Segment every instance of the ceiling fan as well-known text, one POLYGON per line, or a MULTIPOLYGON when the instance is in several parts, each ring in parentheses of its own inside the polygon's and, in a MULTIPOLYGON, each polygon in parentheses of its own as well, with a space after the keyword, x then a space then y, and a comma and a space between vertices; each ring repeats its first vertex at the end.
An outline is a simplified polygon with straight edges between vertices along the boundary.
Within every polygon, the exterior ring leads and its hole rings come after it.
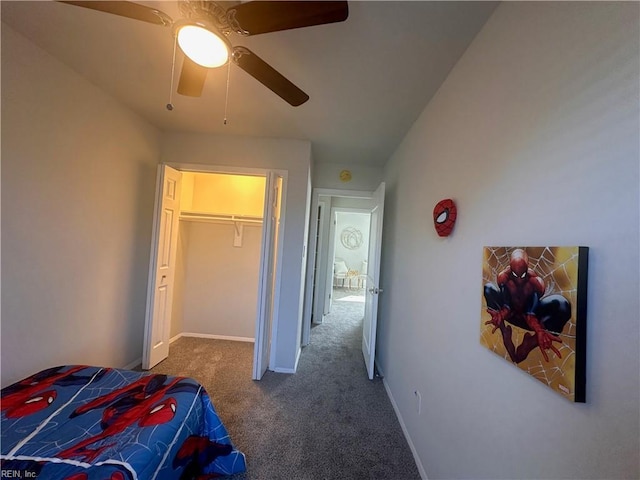
POLYGON ((309 96, 267 63, 246 47, 232 45, 228 38, 233 33, 243 36, 247 36, 345 21, 349 15, 347 1, 252 1, 244 3, 233 1, 181 0, 178 4, 182 18, 175 21, 167 14, 157 9, 140 4, 126 1, 73 1, 59 0, 63 3, 74 5, 171 28, 178 45, 185 55, 177 90, 182 95, 197 97, 201 95, 208 70, 227 64, 230 59, 239 67, 293 106, 299 106, 308 100, 309 96))

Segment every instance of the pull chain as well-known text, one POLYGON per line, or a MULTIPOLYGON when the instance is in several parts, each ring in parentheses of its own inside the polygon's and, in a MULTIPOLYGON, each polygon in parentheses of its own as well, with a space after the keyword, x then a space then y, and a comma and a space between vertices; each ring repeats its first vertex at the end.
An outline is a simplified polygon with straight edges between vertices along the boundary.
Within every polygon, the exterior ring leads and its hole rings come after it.
POLYGON ((175 73, 176 48, 177 40, 177 36, 174 36, 173 56, 172 61, 171 76, 170 87, 169 102, 166 106, 167 110, 171 111, 174 108, 172 102, 173 89, 175 73))
POLYGON ((223 124, 227 126, 227 117, 228 103, 229 91, 230 77, 231 63, 231 59, 229 59, 228 64, 227 80, 226 85, 225 105, 224 116, 223 124))

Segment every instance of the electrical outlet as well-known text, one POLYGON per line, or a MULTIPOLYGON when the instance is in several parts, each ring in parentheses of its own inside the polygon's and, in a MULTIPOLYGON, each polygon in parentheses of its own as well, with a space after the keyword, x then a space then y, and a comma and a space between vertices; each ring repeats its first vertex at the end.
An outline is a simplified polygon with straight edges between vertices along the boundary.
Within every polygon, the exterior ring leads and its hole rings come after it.
POLYGON ((415 389, 414 394, 416 398, 416 410, 419 416, 421 413, 421 395, 419 391, 415 389))

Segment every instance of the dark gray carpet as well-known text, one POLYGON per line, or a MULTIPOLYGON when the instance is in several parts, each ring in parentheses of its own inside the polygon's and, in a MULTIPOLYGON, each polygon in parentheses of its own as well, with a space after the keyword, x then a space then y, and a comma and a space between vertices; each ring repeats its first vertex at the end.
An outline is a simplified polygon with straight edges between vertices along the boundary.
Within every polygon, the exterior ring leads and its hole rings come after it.
MULTIPOLYGON (((169 358, 154 368, 152 372, 194 377, 206 388, 236 447, 245 453, 248 467, 247 474, 237 475, 233 479, 268 480, 368 479, 408 480, 421 478, 381 379, 367 380, 361 348, 361 322, 364 304, 338 300, 324 323, 312 329, 310 346, 304 347, 296 374, 279 374, 268 371, 260 382, 252 381, 253 344, 183 337, 172 344, 169 358)), ((357 292, 336 292, 337 297, 354 296, 357 292)))

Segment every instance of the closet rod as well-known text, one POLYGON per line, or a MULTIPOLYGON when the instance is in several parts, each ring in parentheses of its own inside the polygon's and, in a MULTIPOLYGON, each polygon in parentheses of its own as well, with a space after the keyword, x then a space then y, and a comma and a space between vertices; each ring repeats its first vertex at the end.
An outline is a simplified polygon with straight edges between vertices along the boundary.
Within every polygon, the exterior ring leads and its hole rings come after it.
POLYGON ((222 221, 248 223, 254 223, 261 224, 263 221, 261 217, 231 214, 212 214, 202 213, 180 212, 180 220, 195 221, 222 221))

